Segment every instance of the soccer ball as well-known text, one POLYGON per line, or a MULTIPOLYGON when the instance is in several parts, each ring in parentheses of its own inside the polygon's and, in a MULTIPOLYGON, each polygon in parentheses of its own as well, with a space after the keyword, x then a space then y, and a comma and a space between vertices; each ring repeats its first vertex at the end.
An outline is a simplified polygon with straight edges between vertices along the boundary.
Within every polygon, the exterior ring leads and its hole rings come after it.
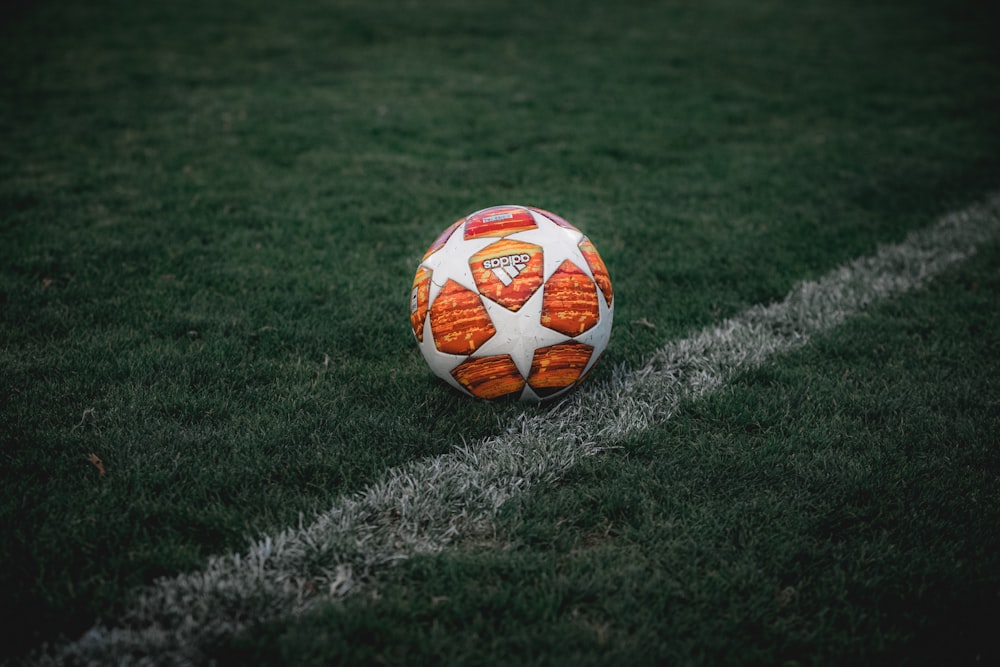
POLYGON ((562 396, 582 380, 605 350, 611 333, 614 306, 612 288, 608 272, 594 245, 581 231, 554 213, 526 206, 503 205, 484 209, 453 222, 433 243, 423 257, 413 281, 410 302, 410 323, 423 355, 433 372, 462 393, 486 399, 514 396, 531 402, 562 396))

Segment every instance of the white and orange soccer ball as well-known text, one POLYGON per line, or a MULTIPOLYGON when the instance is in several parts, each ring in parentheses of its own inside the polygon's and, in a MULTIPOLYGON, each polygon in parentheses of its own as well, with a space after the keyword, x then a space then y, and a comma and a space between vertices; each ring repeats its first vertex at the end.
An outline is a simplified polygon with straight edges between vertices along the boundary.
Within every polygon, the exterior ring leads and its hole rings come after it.
POLYGON ((434 373, 465 394, 487 399, 511 396, 530 401, 548 400, 568 391, 582 380, 605 350, 610 336, 614 309, 612 286, 608 272, 594 245, 580 230, 555 214, 533 207, 508 205, 482 209, 451 224, 427 250, 414 277, 410 301, 411 325, 423 356, 434 373))

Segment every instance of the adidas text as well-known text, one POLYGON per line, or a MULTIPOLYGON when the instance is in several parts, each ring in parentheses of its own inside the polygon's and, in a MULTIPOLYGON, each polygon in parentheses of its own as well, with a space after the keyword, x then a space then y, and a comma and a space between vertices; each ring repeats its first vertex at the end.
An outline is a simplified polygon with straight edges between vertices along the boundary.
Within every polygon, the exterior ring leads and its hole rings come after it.
POLYGON ((523 253, 488 259, 483 261, 482 265, 484 269, 491 269, 514 265, 524 265, 530 262, 531 258, 529 254, 523 253))

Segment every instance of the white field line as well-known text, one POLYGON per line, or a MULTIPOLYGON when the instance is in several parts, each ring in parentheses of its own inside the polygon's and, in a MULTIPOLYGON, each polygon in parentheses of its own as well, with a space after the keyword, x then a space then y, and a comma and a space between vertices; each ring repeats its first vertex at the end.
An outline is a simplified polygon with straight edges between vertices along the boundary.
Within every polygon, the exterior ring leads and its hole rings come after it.
POLYGON ((578 460, 653 424, 667 420, 680 402, 713 391, 739 373, 762 365, 770 356, 803 346, 813 335, 831 329, 872 302, 918 288, 939 273, 972 255, 980 244, 1000 238, 1000 192, 986 202, 949 215, 898 244, 881 248, 876 254, 850 262, 818 280, 797 285, 782 302, 758 306, 684 340, 672 342, 657 350, 643 367, 633 372, 618 371, 608 383, 593 383, 550 410, 528 411, 505 433, 474 444, 458 445, 452 452, 390 470, 380 482, 340 501, 312 522, 257 540, 244 552, 215 557, 200 571, 160 580, 139 594, 127 613, 113 625, 98 624, 73 643, 48 648, 36 658, 41 663, 99 664, 126 663, 187 664, 204 660, 203 648, 217 639, 246 629, 256 623, 302 612, 317 604, 355 591, 385 567, 416 554, 435 553, 460 540, 490 532, 498 508, 533 486, 557 481, 578 460))

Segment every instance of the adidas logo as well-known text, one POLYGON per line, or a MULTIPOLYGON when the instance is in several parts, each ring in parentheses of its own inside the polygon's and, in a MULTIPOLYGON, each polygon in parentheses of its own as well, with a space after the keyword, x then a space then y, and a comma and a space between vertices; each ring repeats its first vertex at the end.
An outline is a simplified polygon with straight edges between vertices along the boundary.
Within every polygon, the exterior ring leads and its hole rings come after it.
POLYGON ((517 276, 524 270, 531 259, 531 255, 524 253, 520 253, 501 257, 488 259, 483 261, 482 265, 484 269, 490 269, 495 276, 506 286, 510 285, 517 276))

